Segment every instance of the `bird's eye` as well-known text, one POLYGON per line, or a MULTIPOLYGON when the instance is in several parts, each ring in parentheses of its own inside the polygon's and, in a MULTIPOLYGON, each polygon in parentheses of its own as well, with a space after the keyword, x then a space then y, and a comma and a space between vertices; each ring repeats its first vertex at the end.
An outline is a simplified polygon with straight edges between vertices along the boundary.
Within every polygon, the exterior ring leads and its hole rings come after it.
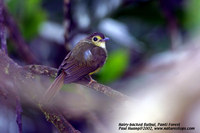
POLYGON ((97 41, 98 40, 96 36, 95 38, 94 36, 93 41, 97 41))

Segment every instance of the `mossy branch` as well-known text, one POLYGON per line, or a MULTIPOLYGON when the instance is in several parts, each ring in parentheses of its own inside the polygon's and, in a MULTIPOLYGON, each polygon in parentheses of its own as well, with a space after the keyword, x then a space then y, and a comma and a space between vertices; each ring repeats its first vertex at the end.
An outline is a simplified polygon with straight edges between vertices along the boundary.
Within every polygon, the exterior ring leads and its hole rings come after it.
POLYGON ((54 109, 47 109, 44 105, 40 104, 39 105, 40 110, 44 113, 44 114, 47 120, 48 121, 52 123, 59 131, 61 133, 80 133, 80 131, 76 130, 65 118, 63 114, 58 111, 54 109))
MULTIPOLYGON (((97 82, 93 82, 90 84, 89 85, 90 80, 87 78, 85 78, 81 80, 75 83, 77 83, 83 85, 89 88, 93 89, 106 95, 115 99, 120 100, 127 100, 129 99, 128 96, 125 95, 120 92, 115 90, 108 86, 101 84, 97 82)), ((30 71, 32 73, 40 75, 46 75, 50 77, 54 78, 56 77, 57 69, 51 67, 40 65, 28 65, 24 67, 24 69, 30 71)))

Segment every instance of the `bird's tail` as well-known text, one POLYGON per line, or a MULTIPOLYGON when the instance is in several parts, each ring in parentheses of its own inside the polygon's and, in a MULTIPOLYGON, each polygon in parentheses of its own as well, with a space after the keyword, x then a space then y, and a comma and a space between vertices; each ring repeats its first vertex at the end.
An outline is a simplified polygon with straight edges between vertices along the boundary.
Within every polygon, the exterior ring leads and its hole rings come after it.
POLYGON ((45 92, 43 99, 42 97, 43 100, 42 101, 43 103, 48 104, 53 98, 56 94, 61 88, 63 86, 64 82, 65 73, 63 72, 61 72, 61 73, 53 82, 45 92))

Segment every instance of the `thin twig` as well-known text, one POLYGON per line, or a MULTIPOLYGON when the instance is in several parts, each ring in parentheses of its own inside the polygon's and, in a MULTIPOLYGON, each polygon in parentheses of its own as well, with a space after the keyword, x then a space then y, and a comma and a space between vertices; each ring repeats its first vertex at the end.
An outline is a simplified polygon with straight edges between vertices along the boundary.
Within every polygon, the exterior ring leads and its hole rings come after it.
POLYGON ((16 113, 17 115, 16 120, 18 127, 19 133, 22 133, 22 109, 20 101, 20 97, 18 96, 16 96, 16 113))
POLYGON ((64 34, 65 42, 65 46, 67 47, 69 42, 69 38, 71 29, 71 22, 72 24, 71 19, 72 19, 71 16, 71 12, 70 7, 71 9, 71 4, 70 0, 64 0, 64 9, 65 21, 64 19, 65 23, 64 21, 65 25, 65 36, 64 34))
POLYGON ((72 14, 72 7, 71 0, 63 0, 64 8, 64 16, 65 16, 64 20, 65 26, 64 24, 65 28, 65 36, 64 34, 65 42, 65 47, 68 49, 70 49, 69 44, 71 40, 74 36, 75 32, 76 34, 76 30, 75 26, 76 28, 76 23, 73 19, 72 14))
POLYGON ((4 23, 5 19, 4 21, 3 9, 4 5, 3 4, 3 0, 0 0, 0 42, 1 48, 4 52, 5 53, 7 54, 7 49, 6 34, 6 29, 4 23))
POLYGON ((21 34, 18 27, 16 23, 12 17, 8 12, 5 7, 4 5, 3 9, 3 13, 4 17, 5 18, 4 23, 7 27, 11 36, 12 40, 13 40, 15 45, 17 49, 17 51, 22 58, 28 63, 36 63, 38 62, 36 58, 32 52, 29 48, 21 34))

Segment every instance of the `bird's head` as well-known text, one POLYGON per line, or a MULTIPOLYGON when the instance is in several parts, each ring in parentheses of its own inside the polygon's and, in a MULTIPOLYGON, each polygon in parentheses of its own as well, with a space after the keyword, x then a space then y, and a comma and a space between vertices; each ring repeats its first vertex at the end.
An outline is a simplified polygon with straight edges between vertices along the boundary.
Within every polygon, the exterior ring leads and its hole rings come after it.
POLYGON ((108 39, 109 41, 109 38, 105 37, 104 34, 97 32, 96 32, 92 34, 87 37, 87 40, 88 38, 90 42, 91 40, 92 44, 93 44, 100 47, 105 48, 106 48, 105 43, 108 39))

